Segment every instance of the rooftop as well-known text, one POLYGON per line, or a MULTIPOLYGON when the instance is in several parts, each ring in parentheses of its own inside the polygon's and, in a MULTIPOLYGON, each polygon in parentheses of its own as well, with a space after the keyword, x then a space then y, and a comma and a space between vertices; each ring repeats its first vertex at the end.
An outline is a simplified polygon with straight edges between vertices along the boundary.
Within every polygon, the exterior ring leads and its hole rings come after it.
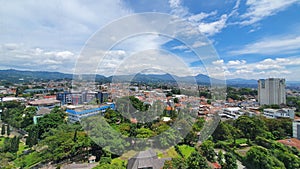
POLYGON ((294 147, 298 149, 299 151, 300 149, 300 140, 299 140, 295 138, 289 138, 291 139, 279 140, 277 141, 285 145, 294 147))
POLYGON ((43 100, 30 101, 29 104, 32 105, 36 106, 43 105, 52 105, 60 103, 60 101, 59 100, 51 99, 41 99, 43 100))

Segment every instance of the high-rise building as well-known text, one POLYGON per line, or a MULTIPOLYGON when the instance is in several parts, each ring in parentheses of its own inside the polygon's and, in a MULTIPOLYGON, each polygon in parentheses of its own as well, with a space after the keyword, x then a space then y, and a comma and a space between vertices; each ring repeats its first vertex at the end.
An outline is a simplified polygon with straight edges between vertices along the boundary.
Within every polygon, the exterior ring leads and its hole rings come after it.
POLYGON ((258 80, 258 100, 261 106, 262 105, 268 105, 275 104, 279 105, 282 104, 286 104, 285 79, 279 78, 270 78, 268 79, 262 79, 258 80))
POLYGON ((295 120, 297 119, 295 119, 293 122, 293 137, 299 139, 300 141, 300 119, 295 120))

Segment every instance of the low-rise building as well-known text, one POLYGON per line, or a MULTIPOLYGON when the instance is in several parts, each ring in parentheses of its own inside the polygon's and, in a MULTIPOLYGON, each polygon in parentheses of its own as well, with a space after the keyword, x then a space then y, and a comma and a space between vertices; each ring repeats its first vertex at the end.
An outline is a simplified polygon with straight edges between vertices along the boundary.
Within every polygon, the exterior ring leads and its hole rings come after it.
POLYGON ((31 106, 36 106, 38 109, 43 107, 52 108, 56 106, 61 106, 61 102, 59 100, 51 99, 43 99, 39 100, 31 101, 27 104, 31 106))
POLYGON ((224 108, 222 109, 222 113, 218 114, 222 117, 234 119, 236 119, 240 116, 244 114, 244 113, 241 108, 237 107, 227 107, 229 108, 224 108))
POLYGON ((93 116, 94 116, 100 113, 104 113, 109 108, 114 110, 115 108, 115 104, 113 103, 106 103, 105 105, 97 106, 98 107, 84 106, 72 106, 74 105, 67 106, 66 112, 68 115, 68 120, 72 123, 80 121, 82 117, 83 118, 93 116))
POLYGON ((265 117, 270 118, 289 118, 294 119, 295 114, 294 109, 282 108, 284 109, 264 109, 263 114, 265 117))

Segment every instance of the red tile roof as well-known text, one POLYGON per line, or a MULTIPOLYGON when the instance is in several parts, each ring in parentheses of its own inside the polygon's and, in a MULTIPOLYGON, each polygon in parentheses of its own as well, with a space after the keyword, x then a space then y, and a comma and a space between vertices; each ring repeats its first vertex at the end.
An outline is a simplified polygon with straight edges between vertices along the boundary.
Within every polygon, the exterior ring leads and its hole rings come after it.
POLYGON ((218 162, 214 162, 213 164, 212 162, 212 167, 215 169, 221 169, 222 168, 220 164, 218 162))
POLYGON ((279 140, 277 141, 285 145, 295 147, 300 150, 300 140, 299 140, 295 138, 289 138, 291 139, 279 140))

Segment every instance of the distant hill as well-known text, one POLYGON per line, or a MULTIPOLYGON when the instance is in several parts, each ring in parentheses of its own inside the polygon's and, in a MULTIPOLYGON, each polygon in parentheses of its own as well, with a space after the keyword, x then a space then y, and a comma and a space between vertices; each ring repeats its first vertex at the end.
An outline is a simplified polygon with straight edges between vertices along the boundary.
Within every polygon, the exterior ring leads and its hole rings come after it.
POLYGON ((51 80, 66 79, 72 79, 73 75, 72 74, 68 74, 57 72, 36 71, 23 71, 11 69, 7 69, 9 70, 0 70, 0 80, 8 81, 14 83, 26 82, 33 81, 51 80))
MULTIPOLYGON (((81 75, 84 79, 88 77, 90 79, 100 82, 121 82, 119 81, 126 82, 142 82, 165 83, 174 83, 179 82, 188 83, 192 83, 196 81, 199 84, 204 85, 208 85, 212 82, 217 83, 224 83, 222 80, 211 78, 207 75, 199 74, 196 76, 190 76, 180 77, 175 75, 167 74, 139 74, 133 75, 119 75, 106 77, 102 75, 96 75, 89 74, 81 75)), ((19 83, 33 81, 55 80, 64 79, 72 79, 74 74, 69 74, 57 72, 37 71, 23 71, 11 69, 7 70, 0 70, 0 81, 5 81, 13 83, 19 83)), ((226 80, 226 84, 229 86, 242 87, 246 87, 257 88, 257 80, 253 79, 247 79, 237 78, 235 79, 230 79, 226 80)), ((287 81, 287 86, 300 86, 300 81, 287 81)))

